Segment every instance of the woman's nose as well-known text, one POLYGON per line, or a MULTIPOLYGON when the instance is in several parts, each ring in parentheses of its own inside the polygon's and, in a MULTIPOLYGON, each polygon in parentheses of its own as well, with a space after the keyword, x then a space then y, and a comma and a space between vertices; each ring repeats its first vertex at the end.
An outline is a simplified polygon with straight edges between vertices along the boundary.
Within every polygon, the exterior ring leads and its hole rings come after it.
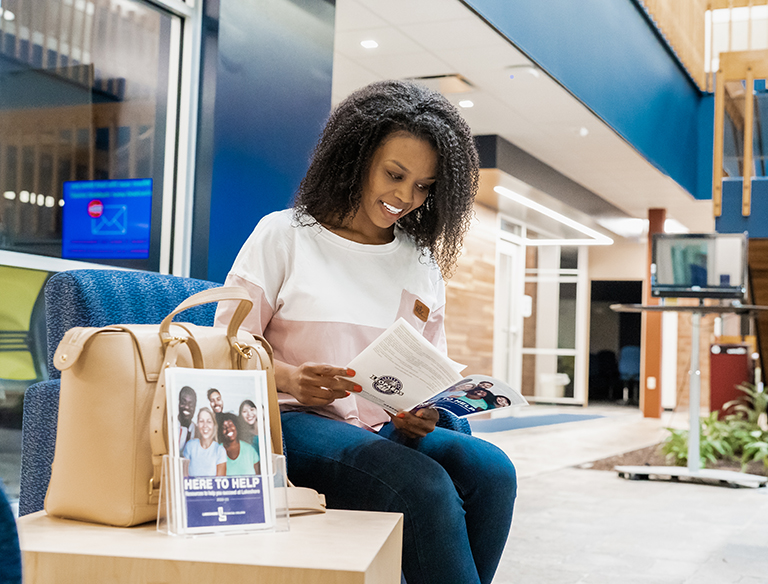
POLYGON ((404 203, 411 203, 413 200, 412 190, 410 186, 405 184, 400 184, 396 192, 398 199, 404 203))

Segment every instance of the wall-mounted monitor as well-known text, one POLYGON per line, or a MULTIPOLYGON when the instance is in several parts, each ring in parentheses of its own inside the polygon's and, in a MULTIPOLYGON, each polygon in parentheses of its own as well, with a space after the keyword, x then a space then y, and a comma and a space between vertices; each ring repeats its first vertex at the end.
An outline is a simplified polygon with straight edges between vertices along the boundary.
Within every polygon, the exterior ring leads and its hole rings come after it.
POLYGON ((652 239, 651 294, 656 297, 726 298, 741 300, 745 297, 747 289, 747 234, 713 234, 653 234, 652 239))
POLYGON ((145 259, 149 257, 152 202, 152 178, 137 179, 64 182, 63 188, 62 257, 68 259, 145 259))

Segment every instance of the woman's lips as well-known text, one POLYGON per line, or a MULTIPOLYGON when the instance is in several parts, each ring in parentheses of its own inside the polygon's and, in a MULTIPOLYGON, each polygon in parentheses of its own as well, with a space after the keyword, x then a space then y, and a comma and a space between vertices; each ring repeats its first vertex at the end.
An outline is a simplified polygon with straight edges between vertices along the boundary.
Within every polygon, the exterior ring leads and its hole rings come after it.
POLYGON ((402 208, 398 208, 394 206, 382 201, 382 205, 388 213, 392 214, 393 215, 397 215, 401 214, 403 210, 402 208))

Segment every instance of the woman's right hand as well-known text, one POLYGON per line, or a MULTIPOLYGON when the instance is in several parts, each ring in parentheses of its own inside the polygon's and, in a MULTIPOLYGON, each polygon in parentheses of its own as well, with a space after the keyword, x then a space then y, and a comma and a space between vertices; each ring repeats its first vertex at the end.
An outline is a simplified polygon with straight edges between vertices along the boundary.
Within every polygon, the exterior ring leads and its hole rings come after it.
POLYGON ((275 360, 275 372, 276 384, 279 391, 290 394, 302 404, 309 406, 322 406, 330 404, 336 399, 347 397, 352 392, 362 391, 361 387, 345 377, 353 376, 354 372, 345 368, 336 367, 327 364, 305 363, 299 366, 295 366, 275 360))

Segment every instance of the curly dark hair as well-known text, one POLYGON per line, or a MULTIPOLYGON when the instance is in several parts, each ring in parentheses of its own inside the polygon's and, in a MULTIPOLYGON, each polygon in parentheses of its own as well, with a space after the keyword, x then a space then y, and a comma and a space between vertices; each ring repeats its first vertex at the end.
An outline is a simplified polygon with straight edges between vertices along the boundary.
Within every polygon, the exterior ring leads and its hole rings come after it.
POLYGON ((352 93, 331 114, 313 154, 309 169, 300 186, 294 202, 296 220, 302 224, 322 223, 334 227, 340 227, 357 212, 360 206, 363 185, 374 153, 386 138, 395 132, 404 131, 429 142, 436 150, 438 157, 437 179, 431 187, 423 205, 398 220, 397 224, 421 249, 429 251, 446 277, 451 276, 461 249, 463 237, 470 225, 473 201, 478 189, 479 171, 479 158, 469 127, 454 106, 442 95, 416 83, 401 81, 384 81, 371 84, 352 93))

